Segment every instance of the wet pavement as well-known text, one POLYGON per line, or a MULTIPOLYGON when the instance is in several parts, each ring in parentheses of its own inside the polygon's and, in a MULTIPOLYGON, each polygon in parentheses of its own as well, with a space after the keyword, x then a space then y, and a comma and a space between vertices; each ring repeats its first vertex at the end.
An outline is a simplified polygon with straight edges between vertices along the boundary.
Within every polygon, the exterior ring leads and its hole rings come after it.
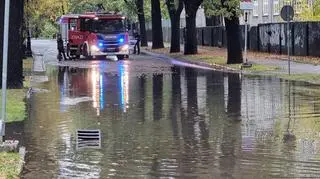
POLYGON ((147 56, 132 56, 128 61, 79 61, 58 63, 55 58, 56 54, 54 41, 33 41, 33 49, 42 52, 48 81, 34 82, 34 91, 30 99, 30 119, 25 122, 24 130, 27 153, 23 178, 172 178, 320 178, 320 91, 319 86, 298 82, 291 82, 271 77, 253 77, 198 68, 196 66, 174 65, 170 62, 147 56), (77 129, 99 129, 101 133, 101 149, 82 148, 77 147, 77 129))

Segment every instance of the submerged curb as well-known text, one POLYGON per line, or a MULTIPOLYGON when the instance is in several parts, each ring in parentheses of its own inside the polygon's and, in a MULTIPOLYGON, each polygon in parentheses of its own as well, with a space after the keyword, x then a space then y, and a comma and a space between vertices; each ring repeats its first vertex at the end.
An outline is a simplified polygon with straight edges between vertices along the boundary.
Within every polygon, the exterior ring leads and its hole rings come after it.
POLYGON ((243 72, 241 70, 237 70, 232 68, 221 65, 215 64, 210 64, 202 62, 198 62, 190 60, 175 57, 171 57, 167 55, 151 52, 150 53, 149 49, 144 49, 140 52, 143 54, 159 58, 166 60, 170 60, 171 61, 175 60, 186 63, 196 65, 218 71, 227 72, 239 73, 243 72))
POLYGON ((23 169, 25 162, 26 148, 24 147, 20 147, 19 150, 20 160, 18 170, 19 176, 23 175, 22 174, 23 169))

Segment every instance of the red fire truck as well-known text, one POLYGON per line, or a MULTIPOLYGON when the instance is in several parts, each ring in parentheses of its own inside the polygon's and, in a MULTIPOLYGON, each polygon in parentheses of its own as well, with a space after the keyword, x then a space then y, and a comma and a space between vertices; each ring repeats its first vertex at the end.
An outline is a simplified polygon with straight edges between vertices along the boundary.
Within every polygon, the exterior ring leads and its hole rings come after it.
POLYGON ((80 54, 87 58, 92 58, 100 56, 116 56, 120 59, 125 59, 129 57, 129 36, 127 26, 127 17, 114 13, 110 13, 92 12, 94 13, 76 14, 65 15, 60 18, 60 32, 65 45, 66 53, 71 56, 75 56, 80 59, 80 54))

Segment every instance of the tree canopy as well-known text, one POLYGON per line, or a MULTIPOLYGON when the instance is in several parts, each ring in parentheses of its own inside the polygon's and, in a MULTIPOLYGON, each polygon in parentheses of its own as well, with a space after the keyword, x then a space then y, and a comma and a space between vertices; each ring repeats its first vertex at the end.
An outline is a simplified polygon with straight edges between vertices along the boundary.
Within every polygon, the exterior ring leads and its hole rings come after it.
POLYGON ((306 1, 302 1, 301 7, 301 11, 298 15, 297 13, 297 18, 298 20, 307 21, 319 21, 320 19, 320 0, 315 0, 311 2, 313 3, 309 3, 306 1))
POLYGON ((241 14, 240 5, 240 1, 238 0, 227 0, 223 1, 219 0, 204 0, 203 5, 205 10, 205 14, 208 16, 223 16, 229 18, 233 16, 238 16, 241 14))
MULTIPOLYGON (((73 13, 75 14, 98 10, 97 9, 97 4, 102 4, 106 11, 115 11, 120 12, 127 16, 130 20, 137 21, 137 17, 138 11, 135 5, 137 0, 35 0, 27 1, 26 6, 25 16, 27 19, 33 32, 33 36, 42 36, 47 37, 55 28, 57 31, 57 26, 56 22, 59 17, 64 14, 73 13)), ((144 9, 145 17, 147 21, 151 20, 151 0, 144 0, 144 9)), ((161 6, 164 12, 165 12, 164 2, 162 2, 161 6)), ((166 18, 168 13, 164 13, 166 18)))

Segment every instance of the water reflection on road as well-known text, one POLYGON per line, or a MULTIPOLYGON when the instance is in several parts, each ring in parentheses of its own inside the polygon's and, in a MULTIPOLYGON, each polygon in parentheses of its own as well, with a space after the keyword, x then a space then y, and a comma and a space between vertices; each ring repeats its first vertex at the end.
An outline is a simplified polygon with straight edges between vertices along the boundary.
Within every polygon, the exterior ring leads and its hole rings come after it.
POLYGON ((276 78, 247 76, 175 66, 167 66, 156 71, 146 72, 130 66, 132 62, 118 62, 111 64, 102 62, 90 68, 57 67, 49 77, 49 81, 41 86, 51 91, 47 94, 39 93, 32 96, 31 101, 32 109, 30 119, 25 126, 26 143, 28 152, 23 178, 116 178, 131 177, 135 178, 156 177, 209 178, 280 178, 320 177, 319 145, 320 139, 320 91, 318 87, 301 83, 284 81, 276 78), (83 150, 76 150, 75 134, 77 129, 102 129, 102 149, 98 150, 89 149, 83 150), (112 68, 112 72, 105 69, 112 68))

